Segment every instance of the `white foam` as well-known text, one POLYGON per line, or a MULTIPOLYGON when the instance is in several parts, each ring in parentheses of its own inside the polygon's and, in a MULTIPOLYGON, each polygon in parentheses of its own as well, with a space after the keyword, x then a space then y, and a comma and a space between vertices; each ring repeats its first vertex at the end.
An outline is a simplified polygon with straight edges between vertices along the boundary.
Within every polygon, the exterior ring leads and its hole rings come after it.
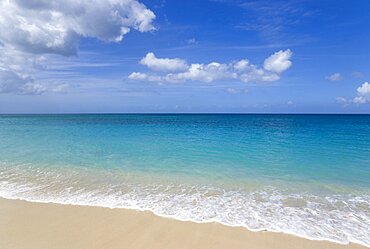
POLYGON ((288 233, 316 240, 328 240, 346 244, 352 242, 370 246, 370 197, 366 195, 360 196, 339 195, 323 196, 299 193, 288 193, 272 188, 268 188, 252 191, 233 189, 223 189, 218 187, 187 184, 156 182, 142 182, 125 178, 115 178, 107 182, 107 176, 87 175, 72 171, 68 174, 64 174, 42 170, 9 169, 0 170, 0 197, 12 199, 19 199, 36 202, 47 202, 63 204, 98 206, 113 208, 123 208, 150 211, 158 215, 182 220, 198 222, 217 222, 231 226, 241 226, 253 231, 265 230, 288 233))

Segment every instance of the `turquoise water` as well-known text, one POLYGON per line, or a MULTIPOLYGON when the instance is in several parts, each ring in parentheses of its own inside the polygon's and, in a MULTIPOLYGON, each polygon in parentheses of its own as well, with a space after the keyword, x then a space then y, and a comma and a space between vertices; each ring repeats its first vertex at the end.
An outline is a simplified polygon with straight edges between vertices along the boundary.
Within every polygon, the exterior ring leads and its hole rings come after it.
POLYGON ((370 246, 370 115, 0 115, 0 196, 34 201, 63 203, 149 210, 157 214, 183 220, 191 220, 199 222, 214 221, 233 226, 243 226, 252 230, 262 230, 281 231, 315 239, 325 239, 345 243, 351 241, 370 246))

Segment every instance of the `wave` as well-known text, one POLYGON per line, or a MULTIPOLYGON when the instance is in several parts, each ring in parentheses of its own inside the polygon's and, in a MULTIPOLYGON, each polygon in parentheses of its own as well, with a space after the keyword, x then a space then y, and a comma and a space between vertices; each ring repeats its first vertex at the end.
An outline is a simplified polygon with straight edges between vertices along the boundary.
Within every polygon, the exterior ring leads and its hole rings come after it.
POLYGON ((302 237, 318 240, 328 240, 345 244, 350 242, 357 243, 370 247, 370 196, 365 194, 359 195, 340 194, 336 195, 314 195, 306 192, 294 193, 268 186, 252 190, 223 188, 209 184, 205 185, 164 181, 155 181, 149 177, 139 180, 131 175, 118 175, 113 172, 74 169, 66 170, 24 167, 0 167, 0 196, 9 199, 21 199, 26 201, 119 208, 133 209, 152 212, 157 215, 182 220, 197 222, 216 222, 230 226, 241 226, 253 231, 265 230, 292 234, 302 237))

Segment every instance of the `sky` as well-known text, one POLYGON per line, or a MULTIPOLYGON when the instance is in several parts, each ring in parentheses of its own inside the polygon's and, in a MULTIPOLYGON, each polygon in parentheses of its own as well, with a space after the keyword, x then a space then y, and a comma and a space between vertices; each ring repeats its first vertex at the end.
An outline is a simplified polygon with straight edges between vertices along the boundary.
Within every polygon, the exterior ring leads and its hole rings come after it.
POLYGON ((370 1, 316 0, 143 0, 0 0, 0 113, 221 113, 370 113, 370 26, 370 1))

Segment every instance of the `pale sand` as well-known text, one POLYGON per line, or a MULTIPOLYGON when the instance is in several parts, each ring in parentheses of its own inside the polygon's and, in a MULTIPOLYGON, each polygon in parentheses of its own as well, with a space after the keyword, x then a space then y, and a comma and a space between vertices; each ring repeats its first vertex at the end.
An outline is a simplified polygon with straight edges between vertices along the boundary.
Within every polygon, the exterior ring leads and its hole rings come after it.
POLYGON ((156 216, 151 213, 131 210, 66 205, 34 203, 16 200, 0 199, 0 249, 15 248, 39 249, 66 248, 70 249, 95 248, 102 248, 106 249, 121 248, 230 248, 273 249, 306 249, 310 248, 327 249, 350 248, 354 249, 367 248, 356 244, 344 245, 328 242, 308 240, 285 234, 268 232, 251 232, 244 228, 230 227, 214 223, 207 223, 201 224, 174 220, 156 216))

